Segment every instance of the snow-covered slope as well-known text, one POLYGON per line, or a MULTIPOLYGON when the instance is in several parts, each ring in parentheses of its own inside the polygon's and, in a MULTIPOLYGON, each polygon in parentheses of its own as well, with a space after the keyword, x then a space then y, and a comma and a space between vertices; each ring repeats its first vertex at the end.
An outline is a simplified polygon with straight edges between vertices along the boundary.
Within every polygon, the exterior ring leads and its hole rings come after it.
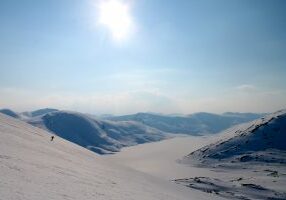
POLYGON ((166 138, 170 136, 170 134, 160 131, 137 122, 116 122, 104 120, 97 120, 87 115, 79 113, 63 111, 54 111, 40 117, 30 118, 27 122, 33 125, 50 131, 61 137, 93 151, 102 154, 117 152, 124 146, 130 146, 147 142, 158 141, 166 138))
POLYGON ((132 115, 118 116, 116 117, 112 116, 106 118, 115 121, 137 121, 165 132, 176 133, 180 133, 194 135, 202 134, 207 133, 217 133, 230 127, 238 124, 248 122, 256 119, 263 116, 263 114, 241 113, 225 113, 221 115, 214 114, 208 113, 196 113, 191 115, 185 116, 177 116, 163 115, 147 113, 139 113, 132 115))
POLYGON ((199 174, 195 175, 191 174, 185 178, 180 178, 175 180, 176 183, 183 185, 189 188, 196 189, 208 193, 212 193, 218 196, 228 199, 259 199, 263 200, 276 199, 286 199, 286 188, 285 190, 286 179, 286 110, 282 110, 272 114, 268 115, 258 120, 242 125, 230 129, 220 135, 217 135, 216 142, 214 141, 184 157, 181 163, 187 164, 191 170, 195 168, 209 170, 209 173, 199 174))
POLYGON ((0 114, 0 200, 16 200, 21 199, 26 200, 60 200, 65 199, 74 200, 83 199, 87 200, 91 199, 106 200, 127 200, 132 199, 145 200, 157 200, 162 199, 166 200, 201 199, 209 199, 210 195, 200 193, 200 192, 188 190, 166 181, 160 180, 142 173, 137 172, 131 169, 117 165, 113 163, 105 161, 100 157, 88 150, 60 138, 50 141, 50 133, 13 118, 0 114))
POLYGON ((251 161, 258 162, 277 163, 286 164, 286 112, 284 109, 273 114, 268 115, 260 119, 235 129, 228 133, 223 135, 223 138, 217 142, 206 146, 192 153, 185 158, 185 161, 194 158, 205 164, 226 163, 247 162, 251 161))

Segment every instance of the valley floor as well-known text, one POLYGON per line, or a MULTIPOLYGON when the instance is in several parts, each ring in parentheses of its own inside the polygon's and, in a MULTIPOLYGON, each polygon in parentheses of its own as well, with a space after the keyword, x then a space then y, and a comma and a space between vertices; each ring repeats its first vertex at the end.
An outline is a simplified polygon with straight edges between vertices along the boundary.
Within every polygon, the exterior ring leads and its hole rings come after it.
POLYGON ((200 137, 196 136, 186 136, 184 137, 177 137, 157 142, 148 143, 124 148, 119 152, 115 154, 107 155, 103 156, 105 160, 112 161, 120 164, 134 169, 163 179, 172 180, 178 178, 183 178, 189 176, 194 176, 197 174, 203 174, 210 171, 202 168, 195 168, 194 174, 192 169, 189 166, 178 163, 177 161, 184 156, 197 149, 204 146, 206 144, 211 141, 211 137, 204 136, 200 137))
POLYGON ((231 199, 286 199, 286 167, 282 165, 270 165, 266 163, 262 165, 241 163, 241 165, 231 168, 223 168, 219 167, 205 168, 197 167, 191 164, 181 164, 179 159, 193 151, 215 140, 217 136, 203 136, 201 137, 189 136, 187 137, 179 137, 157 142, 139 145, 125 148, 117 154, 104 156, 105 159, 111 162, 115 162, 120 164, 159 178, 175 182, 181 185, 188 186, 192 192, 198 190, 207 193, 212 193, 212 197, 231 199))

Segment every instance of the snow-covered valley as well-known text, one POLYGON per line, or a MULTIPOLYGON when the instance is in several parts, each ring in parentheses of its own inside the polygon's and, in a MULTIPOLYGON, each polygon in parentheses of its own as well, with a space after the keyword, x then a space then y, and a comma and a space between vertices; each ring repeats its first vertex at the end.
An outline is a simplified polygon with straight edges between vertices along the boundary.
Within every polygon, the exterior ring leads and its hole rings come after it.
MULTIPOLYGON (((70 142, 71 138, 63 139, 57 136, 52 142, 50 139, 52 134, 48 125, 52 124, 52 128, 63 128, 60 133, 69 133, 75 128, 80 135, 85 135, 95 128, 105 141, 109 141, 107 132, 102 133, 102 125, 105 130, 113 129, 109 127, 122 125, 121 130, 127 134, 118 133, 123 143, 126 137, 128 142, 137 137, 146 137, 145 132, 141 131, 132 135, 134 127, 130 128, 130 123, 135 123, 136 127, 138 122, 124 122, 100 121, 78 114, 54 111, 40 117, 26 118, 25 120, 0 114, 0 177, 0 199, 114 199, 252 199, 286 199, 285 131, 285 111, 280 111, 257 120, 232 127, 219 134, 196 136, 177 135, 177 137, 169 137, 164 140, 136 145, 122 145, 122 150, 114 154, 100 156, 95 153, 70 142), (79 124, 79 119, 73 117, 79 117, 85 121, 79 124), (64 128, 60 125, 59 121, 64 123, 64 128)), ((85 140, 90 141, 90 135, 85 140)), ((167 136, 162 131, 162 136, 167 136)), ((156 136, 161 135, 154 132, 156 136)))
POLYGON ((120 152, 114 155, 106 156, 106 159, 115 161, 121 164, 166 180, 171 180, 188 188, 202 191, 206 193, 210 193, 217 197, 229 199, 286 199, 286 191, 285 186, 286 182, 285 147, 285 111, 279 111, 258 120, 231 128, 218 135, 199 137, 187 137, 175 138, 154 143, 146 144, 125 148, 120 152), (224 158, 211 157, 215 152, 223 157, 225 152, 229 153, 224 158))
POLYGON ((214 134, 229 127, 256 119, 265 114, 245 113, 225 113, 220 115, 209 113, 196 113, 191 115, 179 116, 144 113, 138 113, 133 115, 121 116, 92 116, 94 115, 70 111, 62 111, 51 108, 45 108, 37 110, 19 113, 9 109, 0 109, 0 113, 22 120, 32 125, 48 131, 67 140, 77 144, 99 154, 110 154, 118 152, 124 147, 140 144, 158 141, 182 135, 201 135, 214 134))
POLYGON ((178 185, 126 167, 105 160, 101 157, 92 152, 58 137, 54 141, 50 141, 50 134, 43 130, 39 129, 19 120, 0 114, 0 194, 0 200, 39 200, 86 199, 118 199, 122 200, 131 199, 144 199, 148 200, 153 199, 208 199, 211 197, 200 192, 192 191, 178 185))

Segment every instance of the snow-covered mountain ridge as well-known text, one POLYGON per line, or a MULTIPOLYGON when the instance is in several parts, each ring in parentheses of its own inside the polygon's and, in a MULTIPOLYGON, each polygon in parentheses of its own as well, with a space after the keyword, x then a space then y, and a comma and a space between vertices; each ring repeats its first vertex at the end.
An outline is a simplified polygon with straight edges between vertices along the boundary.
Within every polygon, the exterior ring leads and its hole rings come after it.
POLYGON ((193 159, 198 159, 201 163, 210 164, 227 162, 231 163, 253 161, 258 162, 277 163, 286 164, 286 110, 281 110, 250 123, 243 125, 229 133, 225 134, 219 141, 208 145, 186 156, 184 160, 193 159))
POLYGON ((184 116, 160 115, 161 114, 144 113, 138 113, 133 115, 117 116, 106 117, 106 119, 117 121, 136 121, 163 131, 173 133, 180 133, 192 135, 198 135, 210 133, 218 133, 232 126, 254 120, 264 116, 264 114, 244 113, 232 113, 228 112, 220 115, 216 114, 202 112, 184 116))

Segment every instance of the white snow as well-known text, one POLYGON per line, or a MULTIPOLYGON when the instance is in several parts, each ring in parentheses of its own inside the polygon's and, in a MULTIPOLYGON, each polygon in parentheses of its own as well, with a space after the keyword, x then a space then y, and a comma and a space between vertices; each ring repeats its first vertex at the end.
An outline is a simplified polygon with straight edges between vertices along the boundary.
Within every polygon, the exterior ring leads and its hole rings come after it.
POLYGON ((205 146, 193 152, 184 158, 182 162, 192 166, 196 165, 213 171, 217 173, 213 175, 199 175, 194 177, 176 180, 177 183, 206 192, 216 193, 219 196, 234 199, 286 199, 286 145, 286 110, 281 110, 250 123, 236 127, 221 135, 218 141, 205 146))
MULTIPOLYGON (((49 199, 148 199, 162 199, 166 200, 177 199, 220 199, 224 198, 231 199, 286 199, 286 171, 285 162, 279 162, 285 158, 284 150, 285 138, 285 111, 281 111, 257 121, 231 128, 223 133, 218 135, 194 137, 196 136, 179 137, 152 143, 148 143, 125 148, 115 155, 99 156, 92 152, 58 137, 51 143, 50 138, 50 133, 13 118, 0 114, 0 199, 24 200, 49 199), (260 156, 266 158, 240 162, 232 162, 245 155, 260 156), (205 160, 210 161, 204 163, 202 168, 194 164, 205 160), (217 150, 220 154, 220 158, 210 156, 217 150), (233 151, 232 145, 237 146, 238 151, 233 151), (189 155, 182 160, 184 155, 189 155)), ((124 122, 121 127, 130 126, 124 122)), ((113 122, 109 122, 108 126, 112 127, 113 122)))
POLYGON ((91 199, 117 199, 124 200, 133 199, 143 200, 162 199, 166 200, 183 199, 209 199, 213 196, 195 190, 191 190, 173 183, 124 167, 103 159, 92 152, 58 137, 51 142, 49 133, 45 131, 27 124, 16 119, 0 114, 0 200, 43 200, 82 199, 86 200, 91 199))
POLYGON ((233 127, 218 135, 199 137, 187 137, 175 138, 158 142, 125 148, 120 152, 114 155, 105 156, 107 160, 110 160, 165 180, 173 180, 178 184, 186 186, 193 191, 194 189, 215 195, 217 197, 231 199, 286 199, 286 166, 284 161, 286 157, 285 148, 285 132, 286 118, 285 111, 280 111, 253 122, 233 127), (247 155, 256 155, 259 159, 250 162, 234 162, 232 155, 236 158, 247 155), (228 149, 225 160, 216 157, 212 158, 213 153, 219 153, 222 157, 228 149), (198 157, 203 164, 198 166, 198 157), (183 159, 184 155, 190 155, 183 159), (195 151, 192 155, 188 154, 195 151), (236 150, 232 149, 237 146, 236 150))
POLYGON ((123 148, 120 152, 116 153, 116 154, 103 156, 104 159, 118 163, 132 168, 139 171, 153 175, 166 180, 172 180, 180 177, 181 178, 189 176, 191 174, 195 175, 201 171, 203 173, 209 170, 195 168, 195 171, 190 168, 189 166, 178 163, 177 160, 188 154, 190 152, 202 147, 206 144, 210 142, 212 137, 200 136, 202 137, 194 136, 187 136, 185 137, 178 137, 157 142, 142 144, 130 147, 123 148))

